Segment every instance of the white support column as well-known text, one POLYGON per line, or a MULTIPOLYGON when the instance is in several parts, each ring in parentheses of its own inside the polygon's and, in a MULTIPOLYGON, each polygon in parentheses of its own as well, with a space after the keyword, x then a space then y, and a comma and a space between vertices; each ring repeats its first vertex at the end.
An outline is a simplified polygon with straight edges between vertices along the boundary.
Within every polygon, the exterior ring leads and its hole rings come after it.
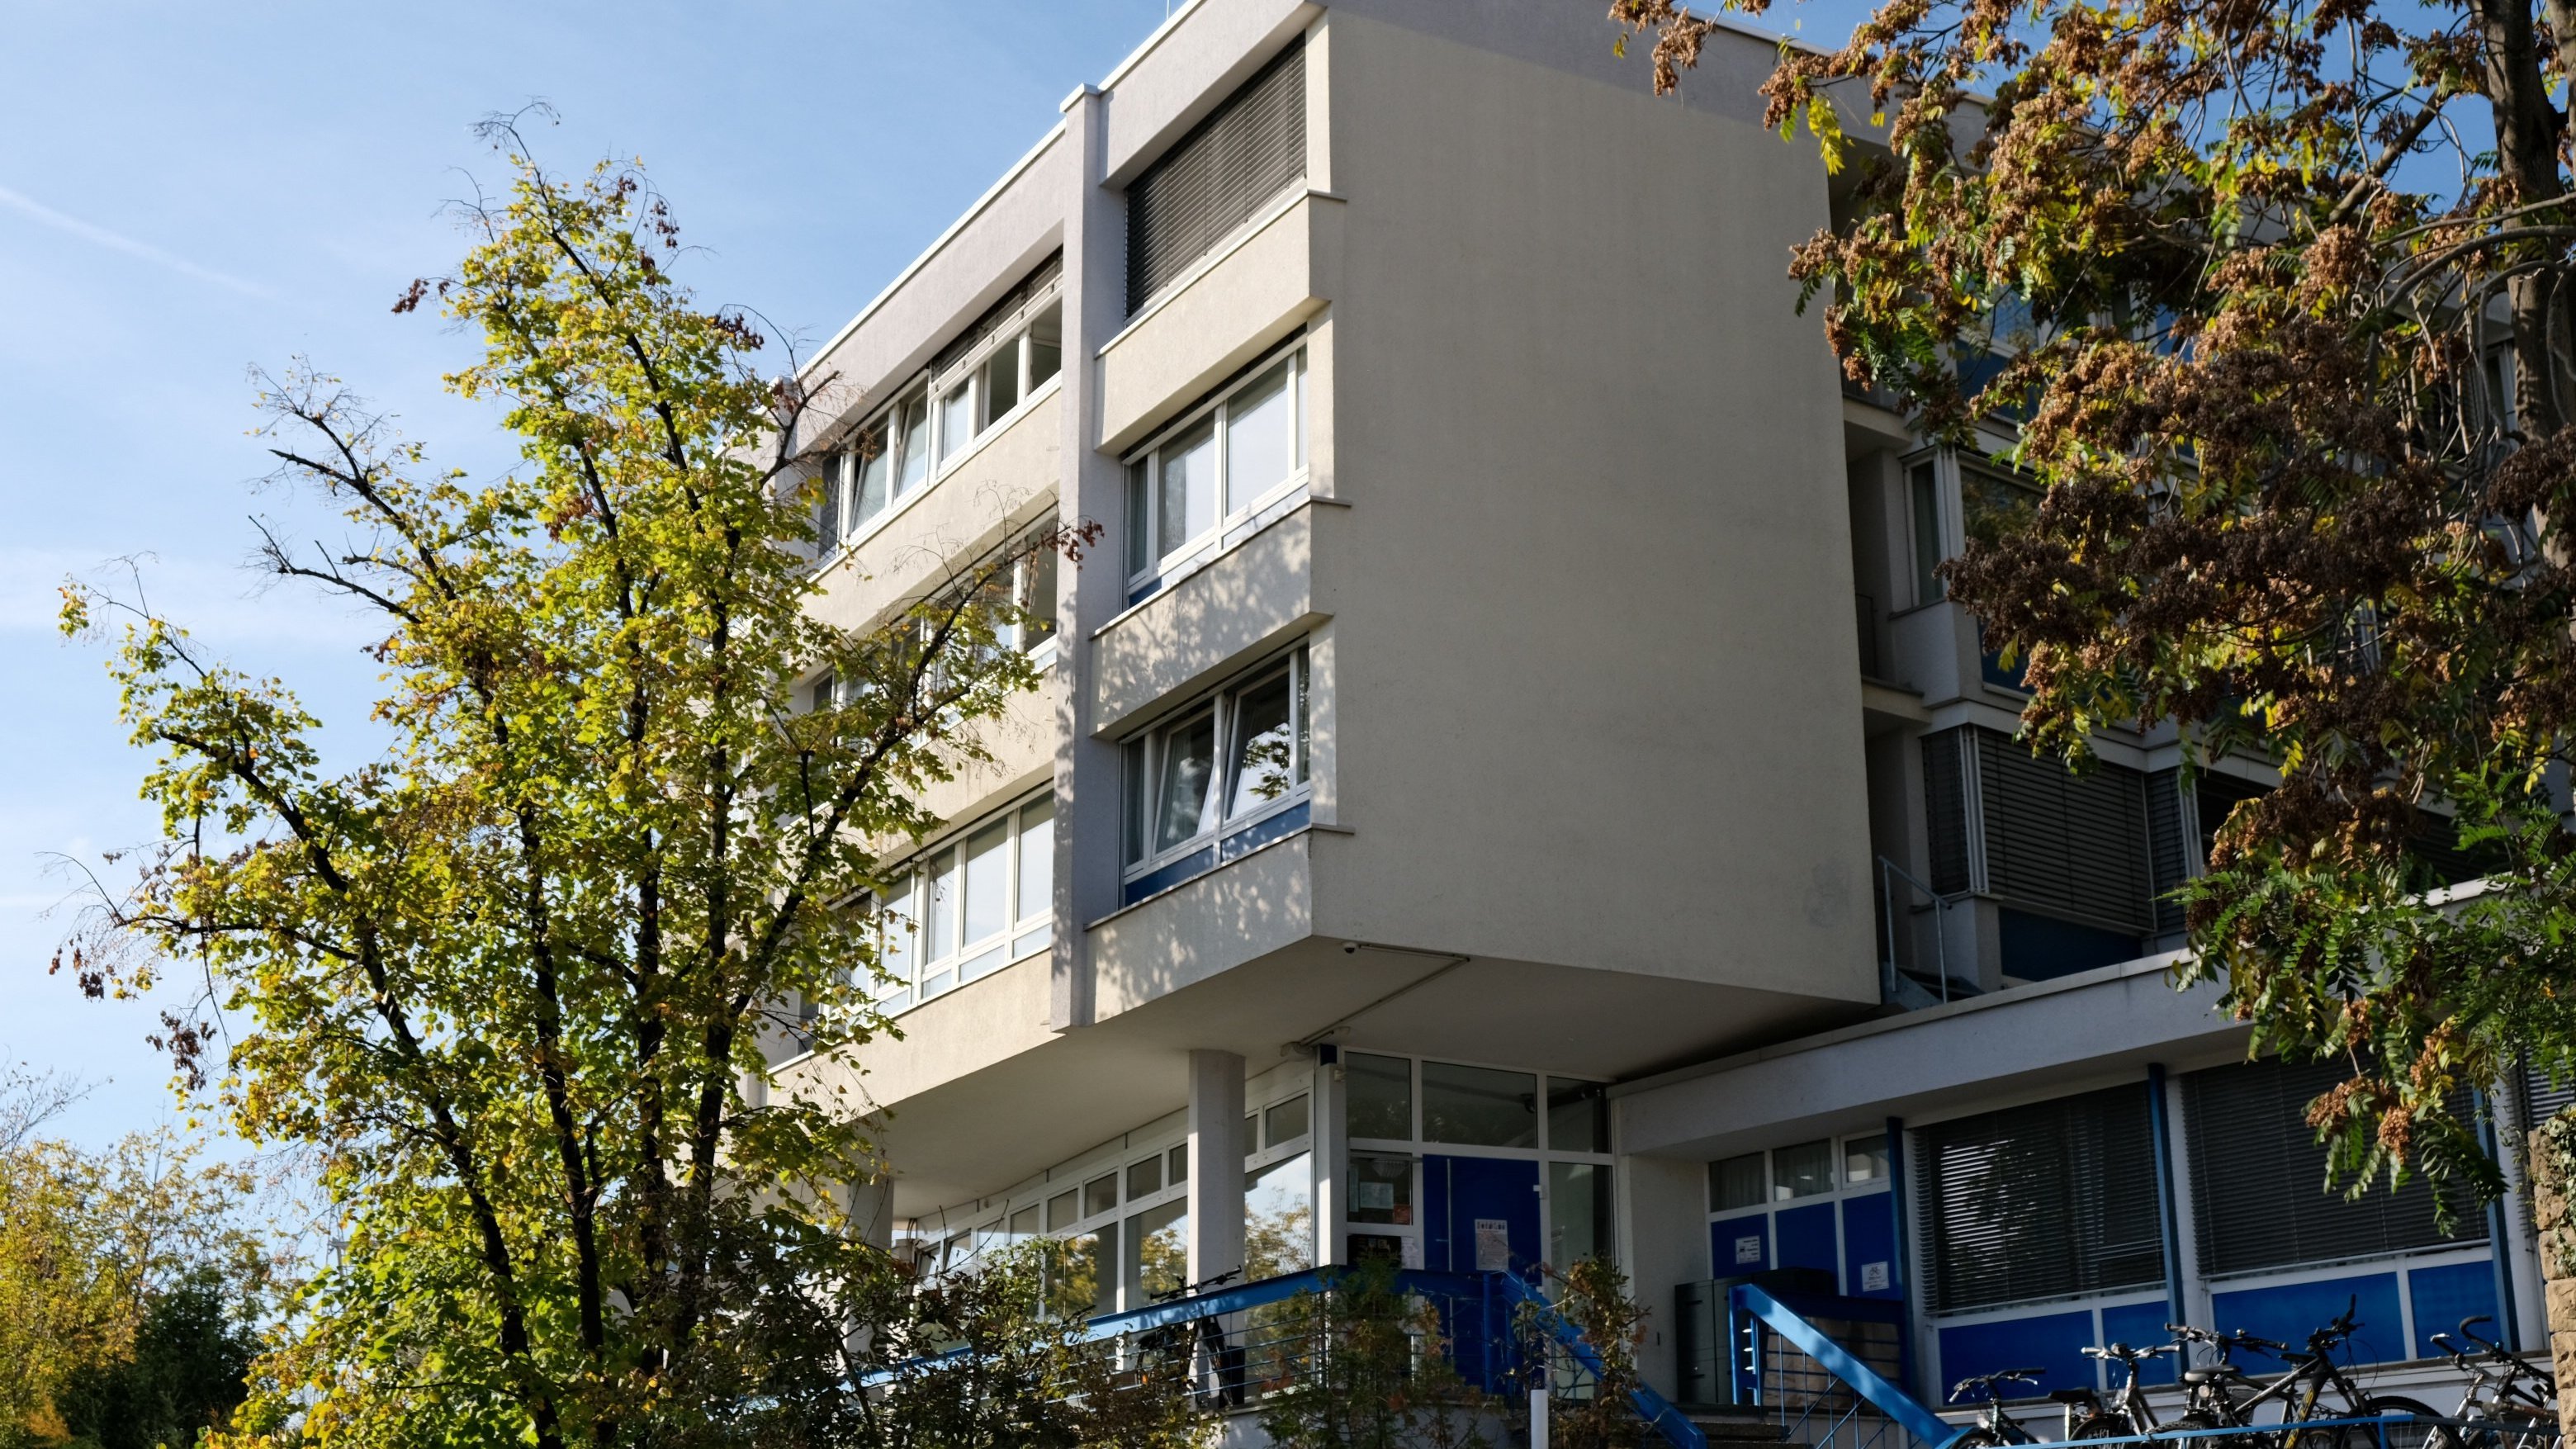
POLYGON ((1337 1060, 1333 1065, 1318 1065, 1313 1074, 1311 1137, 1315 1196, 1312 1220, 1316 1228, 1315 1261, 1318 1265, 1343 1263, 1347 1204, 1343 1201, 1345 1174, 1342 1069, 1337 1060))
POLYGON ((1245 1108, 1245 1060, 1233 1052, 1195 1049, 1189 1052, 1188 1139, 1189 1282, 1196 1283, 1244 1267, 1245 1225, 1243 1116, 1245 1108))

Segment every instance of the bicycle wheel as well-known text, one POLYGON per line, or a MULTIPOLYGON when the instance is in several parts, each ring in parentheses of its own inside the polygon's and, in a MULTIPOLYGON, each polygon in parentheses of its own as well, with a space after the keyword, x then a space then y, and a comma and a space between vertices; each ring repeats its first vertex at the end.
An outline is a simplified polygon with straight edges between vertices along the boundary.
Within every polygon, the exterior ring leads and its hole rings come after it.
MULTIPOLYGON (((2423 1422, 2409 1422, 2379 1426, 2355 1425, 2346 1431, 2345 1443, 2357 1449, 2433 1449, 2455 1443, 2458 1437, 2444 1426, 2423 1422)), ((2420 1421, 2444 1417, 2440 1412, 2423 1402, 2399 1396, 2370 1396, 2360 1406, 2360 1416, 2369 1417, 2387 1414, 2406 1414, 2420 1421)))
POLYGON ((2027 1436, 2016 1438, 2007 1436, 1991 1428, 1981 1426, 1970 1430, 1951 1442, 1955 1449, 2004 1449, 2008 1446, 2026 1445, 2032 1442, 2027 1436))
POLYGON ((2138 1432, 2132 1425, 2127 1415, 2115 1410, 2092 1415, 2078 1422, 2070 1433, 2070 1439, 2112 1439, 2134 1437, 2138 1432))
MULTIPOLYGON (((2269 1438, 2251 1432, 2237 1435, 2210 1435, 2176 1440, 2178 1449, 2272 1449, 2269 1438)), ((2192 1409, 2161 1426, 2160 1431, 2204 1431, 2229 1427, 2227 1421, 2208 1409, 2192 1409)))

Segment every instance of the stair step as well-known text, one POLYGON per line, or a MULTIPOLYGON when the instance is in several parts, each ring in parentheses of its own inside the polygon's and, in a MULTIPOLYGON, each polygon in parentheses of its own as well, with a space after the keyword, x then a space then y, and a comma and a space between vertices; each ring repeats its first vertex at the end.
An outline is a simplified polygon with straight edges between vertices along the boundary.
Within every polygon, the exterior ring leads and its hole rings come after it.
POLYGON ((1759 1414, 1724 1408, 1700 1408, 1684 1407, 1681 1412, 1703 1431, 1710 1444, 1745 1445, 1778 1445, 1784 1441, 1783 1425, 1759 1414))

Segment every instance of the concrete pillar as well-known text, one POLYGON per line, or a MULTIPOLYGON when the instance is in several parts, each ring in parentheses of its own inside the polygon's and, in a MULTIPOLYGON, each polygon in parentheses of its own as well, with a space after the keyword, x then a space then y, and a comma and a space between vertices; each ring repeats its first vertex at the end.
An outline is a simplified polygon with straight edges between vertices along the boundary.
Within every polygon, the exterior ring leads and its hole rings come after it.
POLYGON ((1188 1055, 1189 1281, 1195 1284, 1244 1267, 1245 1243, 1244 1146, 1242 1128, 1245 1105, 1245 1060, 1234 1052, 1193 1049, 1188 1055))
MULTIPOLYGON (((2526 1139, 2532 1177, 2534 1221, 2538 1232, 2551 1366, 2560 1383, 2576 1382, 2568 1376, 2576 1374, 2576 1263, 2570 1263, 2567 1248, 2572 1235, 2564 1165, 2550 1144, 2546 1130, 2535 1130, 2526 1139)), ((2560 1397, 2562 1438, 2576 1433, 2576 1393, 2560 1397)))

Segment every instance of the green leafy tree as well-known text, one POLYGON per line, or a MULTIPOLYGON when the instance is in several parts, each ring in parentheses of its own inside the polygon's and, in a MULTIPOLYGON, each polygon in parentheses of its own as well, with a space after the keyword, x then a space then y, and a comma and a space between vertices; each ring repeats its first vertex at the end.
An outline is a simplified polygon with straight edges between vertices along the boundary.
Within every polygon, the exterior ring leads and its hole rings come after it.
POLYGON ((247 1378, 261 1345, 252 1320, 258 1306, 219 1270, 203 1265, 151 1295, 133 1337, 130 1354, 118 1361, 88 1363, 70 1373, 53 1398, 72 1449, 191 1449, 203 1432, 223 1429, 247 1392, 247 1378))
MULTIPOLYGON (((853 636, 811 617, 814 481, 798 450, 808 413, 833 382, 764 374, 765 337, 744 313, 701 306, 673 274, 679 231, 638 169, 607 166, 568 181, 532 165, 510 123, 488 132, 515 172, 506 195, 461 211, 472 244, 452 277, 413 283, 394 310, 435 306, 481 346, 449 388, 500 409, 522 461, 495 482, 443 470, 326 375, 300 367, 263 387, 264 432, 284 480, 346 512, 348 541, 311 552, 268 539, 267 568, 373 613, 384 688, 373 713, 383 753, 345 768, 325 759, 318 720, 286 685, 216 661, 175 622, 79 587, 66 590, 65 629, 115 634, 111 666, 162 828, 131 889, 106 902, 72 958, 93 992, 135 991, 182 961, 209 998, 164 1035, 245 1140, 309 1153, 341 1224, 346 1252, 292 1295, 285 1341, 261 1360, 237 1436, 321 1445, 795 1443, 844 1363, 845 1313, 815 1295, 867 1280, 875 1261, 850 1233, 848 1188, 879 1171, 854 1102, 769 1092, 764 1044, 792 1028, 829 1053, 880 1031, 866 901, 882 856, 930 824, 919 791, 983 755, 978 729, 1034 676, 1007 633, 1025 621, 1004 586, 1019 552, 960 562, 885 628, 853 636), (840 683, 820 709, 797 684, 820 670, 840 683)), ((1077 553, 1090 532, 1065 529, 1024 546, 1077 553)))
MULTIPOLYGON (((263 1306, 272 1263, 251 1216, 256 1183, 239 1166, 200 1163, 190 1145, 168 1133, 135 1134, 97 1152, 39 1135, 43 1118, 70 1098, 56 1083, 16 1073, 1 1085, 0 1144, 0 1365, 0 1445, 31 1444, 90 1429, 86 1406, 119 1399, 112 1387, 143 1365, 166 1361, 195 1295, 209 1296, 241 1327, 263 1306)), ((200 1360, 184 1372, 193 1382, 183 1397, 192 1424, 210 1423, 244 1393, 240 1365, 200 1360)))
MULTIPOLYGON (((1628 1277, 1611 1259, 1595 1256, 1577 1260, 1564 1273, 1548 1272, 1556 1284, 1551 1314, 1573 1327, 1599 1369, 1582 1374, 1583 1394, 1552 1394, 1549 1406, 1550 1449, 1632 1449, 1650 1442, 1655 1431, 1637 1411, 1631 1397, 1643 1384, 1638 1358, 1647 1332, 1648 1311, 1630 1294, 1628 1277)), ((1518 1326, 1526 1357, 1536 1374, 1556 1376, 1569 1357, 1538 1321, 1537 1309, 1524 1308, 1518 1326)))
MULTIPOLYGON (((2216 978, 2262 1048, 2348 1063, 2351 1076, 2309 1108, 2337 1168, 2359 1179, 2419 1167, 2495 1190, 2495 1170, 2445 1100, 2530 1062, 2563 1078, 2576 1066, 2576 843, 2560 823, 2576 698, 2576 341, 2576 222, 2564 97, 2576 60, 2576 5, 2566 0, 2286 0, 2223 6, 2151 0, 1890 0, 1831 52, 1786 48, 1764 89, 1772 126, 1808 125, 1844 178, 1834 220, 1789 260, 1850 377, 1896 394, 1937 441, 1974 449, 1978 422, 2000 411, 2020 420, 2006 462, 2046 490, 2035 510, 1975 538, 1943 576, 1999 648, 2027 661, 2032 743, 2081 762, 2096 730, 2177 723, 2199 762, 2236 750, 2278 767, 2281 787, 2234 810, 2190 899, 2186 981, 2216 978), (2447 802, 2488 875, 2466 899, 2442 897, 2408 848, 2447 802)), ((1696 62, 1712 23, 1664 0, 1616 0, 1621 37, 1651 33, 1659 88, 1696 62)))

